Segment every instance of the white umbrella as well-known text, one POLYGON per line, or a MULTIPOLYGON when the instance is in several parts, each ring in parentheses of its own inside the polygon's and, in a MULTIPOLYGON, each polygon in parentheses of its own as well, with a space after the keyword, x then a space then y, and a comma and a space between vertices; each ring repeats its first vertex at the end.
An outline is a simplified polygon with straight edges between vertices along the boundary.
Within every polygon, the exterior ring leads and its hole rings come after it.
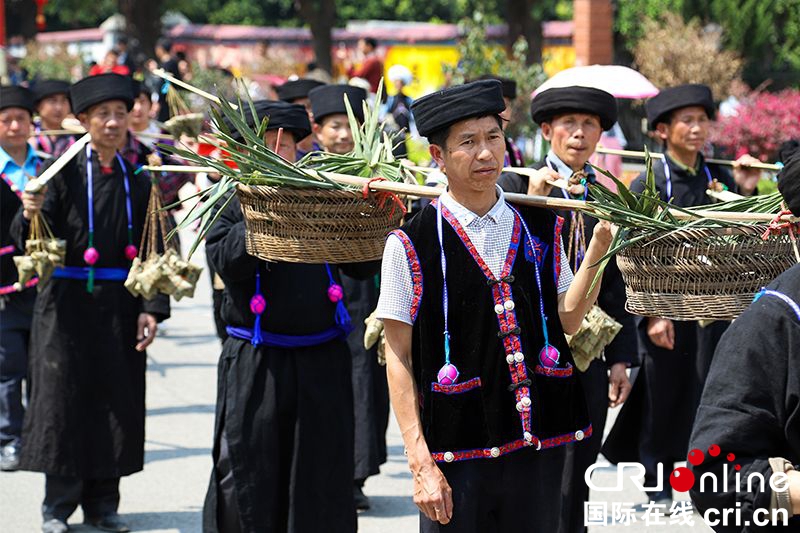
POLYGON ((660 91, 647 78, 637 71, 625 66, 613 65, 593 65, 569 68, 559 72, 545 82, 532 93, 531 97, 550 88, 574 86, 594 87, 608 92, 617 98, 636 99, 643 99, 656 95, 660 91))

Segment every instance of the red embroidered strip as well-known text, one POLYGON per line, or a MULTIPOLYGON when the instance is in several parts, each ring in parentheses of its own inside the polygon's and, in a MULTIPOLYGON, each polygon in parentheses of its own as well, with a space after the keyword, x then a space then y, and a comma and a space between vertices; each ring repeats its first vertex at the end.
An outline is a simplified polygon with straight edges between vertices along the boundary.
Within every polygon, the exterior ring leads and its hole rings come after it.
MULTIPOLYGON (((6 286, 0 287, 0 296, 14 293, 18 292, 14 285, 10 285, 6 286)), ((34 278, 26 283, 24 288, 27 289, 36 286, 38 283, 38 278, 34 278)))
POLYGON ((538 365, 535 367, 534 371, 536 374, 550 377, 565 378, 573 375, 573 369, 572 365, 568 364, 568 366, 564 368, 549 368, 538 365))
POLYGON ((563 217, 557 216, 554 231, 554 253, 553 257, 554 269, 554 280, 557 286, 561 270, 561 247, 562 241, 561 234, 564 221, 563 217))
POLYGON ((547 449, 586 439, 592 436, 592 426, 590 425, 582 430, 550 438, 541 441, 533 435, 530 443, 523 438, 505 444, 496 448, 481 448, 469 450, 463 450, 452 452, 435 452, 431 454, 433 459, 437 462, 454 462, 475 459, 487 459, 496 458, 514 452, 523 448, 530 447, 537 449, 547 449), (451 455, 450 460, 446 460, 447 455, 451 455), (491 453, 494 449, 496 456, 491 453), (580 439, 577 437, 580 433, 580 439))
POLYGON ((463 393, 481 386, 481 381, 480 377, 476 377, 464 382, 450 385, 444 385, 437 382, 432 383, 431 388, 432 391, 446 394, 458 394, 463 393))
POLYGON ((413 323, 416 320, 423 292, 423 278, 421 266, 417 253, 409 237, 401 230, 395 230, 390 233, 398 237, 402 243, 405 249, 408 262, 411 269, 413 288, 413 297, 410 312, 410 316, 413 323))

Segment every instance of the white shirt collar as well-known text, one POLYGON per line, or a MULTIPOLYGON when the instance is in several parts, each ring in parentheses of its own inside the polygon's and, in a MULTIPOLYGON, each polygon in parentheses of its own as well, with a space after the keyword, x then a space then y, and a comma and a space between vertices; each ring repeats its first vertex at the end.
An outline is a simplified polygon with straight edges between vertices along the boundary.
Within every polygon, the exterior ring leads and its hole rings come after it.
MULTIPOLYGON (((555 169, 562 178, 569 179, 572 175, 575 172, 557 156, 551 148, 546 157, 546 161, 550 167, 555 166, 555 169)), ((589 176, 594 176, 595 173, 593 168, 588 163, 584 165, 584 170, 589 176)))
POLYGON ((458 221, 462 227, 466 227, 477 219, 487 219, 497 224, 508 208, 505 199, 503 191, 498 184, 497 189, 497 200, 493 207, 482 217, 479 216, 467 208, 459 204, 446 190, 440 197, 443 206, 447 207, 448 209, 458 221))

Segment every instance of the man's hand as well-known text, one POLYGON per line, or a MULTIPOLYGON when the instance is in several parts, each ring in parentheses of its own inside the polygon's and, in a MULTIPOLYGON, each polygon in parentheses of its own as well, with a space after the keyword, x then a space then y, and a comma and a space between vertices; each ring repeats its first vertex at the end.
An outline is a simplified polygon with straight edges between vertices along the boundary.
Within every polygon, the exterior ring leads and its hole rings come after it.
POLYGON ((431 520, 444 524, 449 523, 453 513, 452 490, 441 471, 432 459, 428 459, 421 467, 411 467, 414 482, 413 499, 418 508, 431 520))
POLYGON ((157 329, 157 320, 152 314, 146 313, 140 313, 137 322, 137 341, 136 350, 142 352, 152 343, 155 338, 157 329))
POLYGON ((593 237, 592 242, 596 241, 604 246, 605 249, 607 250, 611 243, 618 228, 613 224, 605 220, 599 220, 595 226, 593 232, 593 237))
POLYGON ((36 214, 40 212, 43 204, 46 190, 46 187, 35 193, 23 192, 22 196, 23 216, 26 220, 32 220, 36 214))
POLYGON ((552 169, 548 167, 544 167, 529 176, 527 195, 548 196, 553 186, 547 182, 560 179, 560 175, 552 169))
POLYGON ((612 364, 609 375, 609 407, 617 407, 626 401, 632 387, 627 374, 627 365, 623 362, 612 364))
POLYGON ((670 350, 674 349, 675 335, 674 326, 672 321, 667 319, 652 317, 648 318, 647 334, 651 341, 658 347, 670 350))
POLYGON ((757 159, 749 154, 744 154, 735 161, 733 173, 734 180, 743 195, 748 196, 752 194, 756 187, 761 176, 761 170, 750 166, 752 164, 761 162, 757 159))

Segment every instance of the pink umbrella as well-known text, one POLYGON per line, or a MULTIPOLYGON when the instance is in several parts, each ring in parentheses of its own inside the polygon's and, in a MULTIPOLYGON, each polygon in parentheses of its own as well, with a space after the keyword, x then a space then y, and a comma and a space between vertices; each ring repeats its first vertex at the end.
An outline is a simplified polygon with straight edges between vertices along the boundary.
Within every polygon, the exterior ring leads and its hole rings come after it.
POLYGON ((658 94, 659 90, 642 74, 628 67, 616 65, 593 65, 589 66, 575 67, 562 70, 549 79, 533 92, 531 97, 550 88, 574 86, 594 87, 608 92, 617 98, 636 99, 644 99, 658 94))

